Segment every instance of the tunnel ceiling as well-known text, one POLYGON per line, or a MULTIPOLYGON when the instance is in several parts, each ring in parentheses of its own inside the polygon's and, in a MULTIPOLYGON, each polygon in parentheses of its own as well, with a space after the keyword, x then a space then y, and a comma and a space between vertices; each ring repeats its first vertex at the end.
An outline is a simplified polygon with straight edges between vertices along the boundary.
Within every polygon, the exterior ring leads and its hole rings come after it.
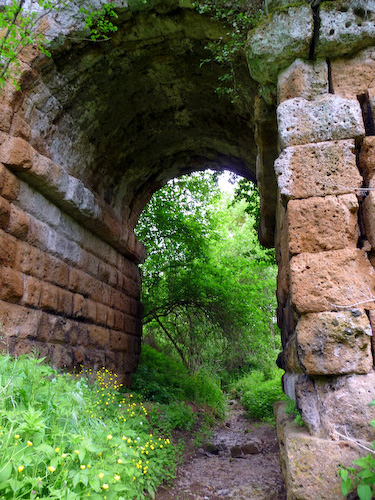
POLYGON ((97 43, 72 39, 72 35, 54 42, 52 57, 40 66, 38 79, 28 89, 28 96, 23 105, 23 112, 32 129, 32 143, 34 147, 64 167, 112 205, 118 213, 134 224, 151 195, 171 178, 195 170, 207 168, 230 169, 248 178, 255 178, 255 150, 253 116, 253 101, 257 86, 250 78, 245 64, 237 73, 238 84, 246 88, 246 92, 236 104, 231 104, 229 96, 219 96, 214 92, 223 69, 213 63, 199 64, 209 55, 205 47, 209 41, 225 35, 224 27, 199 14, 191 8, 172 8, 160 10, 154 9, 135 12, 128 9, 119 12, 118 30, 109 41, 97 43))

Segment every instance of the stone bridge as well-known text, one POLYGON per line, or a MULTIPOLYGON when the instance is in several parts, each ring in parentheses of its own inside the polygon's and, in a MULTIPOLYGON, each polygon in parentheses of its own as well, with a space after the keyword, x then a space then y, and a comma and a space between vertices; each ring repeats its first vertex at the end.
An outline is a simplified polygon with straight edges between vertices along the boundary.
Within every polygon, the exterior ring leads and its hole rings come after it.
POLYGON ((278 407, 278 429, 289 500, 341 499, 337 467, 365 453, 353 441, 375 439, 368 422, 375 416, 368 404, 375 397, 374 350, 372 332, 375 327, 375 130, 373 114, 375 107, 375 1, 347 0, 308 3, 279 0, 267 3, 271 14, 249 36, 243 68, 238 70, 237 80, 246 91, 235 104, 213 92, 223 69, 214 63, 200 67, 207 43, 226 35, 222 26, 199 14, 185 0, 160 0, 148 5, 136 2, 129 7, 121 0, 117 1, 118 30, 107 42, 90 43, 74 10, 45 17, 41 27, 51 42, 51 59, 30 46, 21 53, 20 90, 7 84, 0 103, 0 319, 5 347, 14 355, 36 349, 58 366, 71 367, 81 364, 99 368, 104 365, 126 380, 137 365, 141 334, 140 278, 138 264, 145 259, 145 250, 133 233, 139 215, 154 192, 175 176, 206 168, 231 170, 259 183, 262 207, 261 240, 268 246, 276 245, 278 265, 278 319, 284 349, 277 362, 285 370, 284 391, 296 401, 307 430, 295 429, 278 407))

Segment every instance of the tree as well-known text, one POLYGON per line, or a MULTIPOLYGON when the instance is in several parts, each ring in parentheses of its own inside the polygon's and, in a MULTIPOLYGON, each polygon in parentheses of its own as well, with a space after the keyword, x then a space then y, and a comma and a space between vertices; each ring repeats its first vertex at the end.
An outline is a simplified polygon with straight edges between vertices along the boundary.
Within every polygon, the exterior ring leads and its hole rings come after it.
POLYGON ((265 250, 259 245, 254 227, 254 218, 245 212, 247 206, 245 201, 234 204, 220 194, 214 175, 206 172, 185 177, 172 181, 155 195, 141 217, 137 230, 139 236, 149 249, 149 256, 144 266, 143 300, 145 309, 145 335, 151 336, 164 346, 171 346, 188 368, 195 370, 205 362, 218 369, 239 369, 262 351, 262 355, 257 362, 266 369, 278 343, 274 328, 275 306, 275 265, 270 265, 265 250))

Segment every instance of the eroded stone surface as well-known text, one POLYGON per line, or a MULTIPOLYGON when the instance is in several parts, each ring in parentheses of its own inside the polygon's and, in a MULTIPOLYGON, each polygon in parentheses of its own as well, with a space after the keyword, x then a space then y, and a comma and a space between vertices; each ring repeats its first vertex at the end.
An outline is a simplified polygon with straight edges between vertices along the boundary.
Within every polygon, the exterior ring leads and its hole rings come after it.
POLYGON ((327 196, 323 198, 316 197, 303 200, 290 200, 287 207, 288 221, 289 245, 289 250, 291 254, 295 254, 305 252, 316 252, 350 247, 355 248, 357 244, 358 236, 358 229, 357 218, 358 204, 357 197, 353 194, 349 194, 338 196, 327 196))
POLYGON ((313 33, 313 19, 311 7, 307 5, 301 5, 297 7, 290 7, 286 9, 274 11, 260 26, 250 33, 247 50, 246 54, 250 71, 252 77, 263 85, 271 83, 275 84, 280 70, 290 65, 297 57, 308 58, 310 41, 313 33))
POLYGON ((279 132, 280 144, 283 149, 289 146, 328 141, 361 137, 365 135, 361 109, 357 100, 351 99, 345 99, 339 96, 327 94, 310 101, 302 98, 294 98, 283 102, 278 106, 277 113, 279 128, 279 132))
POLYGON ((332 85, 334 93, 348 99, 356 99, 359 94, 363 94, 367 90, 371 97, 375 92, 375 81, 374 77, 375 67, 375 52, 374 48, 369 48, 352 58, 348 58, 332 59, 331 64, 332 85))
POLYGON ((334 310, 338 308, 344 308, 363 307, 367 309, 375 309, 375 304, 372 298, 375 287, 375 273, 364 251, 356 249, 344 249, 315 253, 305 253, 294 256, 290 261, 292 301, 297 311, 301 314, 311 312, 318 312, 334 310))
POLYGON ((352 373, 369 373, 372 369, 373 361, 371 353, 371 340, 372 332, 368 317, 363 310, 354 309, 350 311, 326 312, 303 315, 298 322, 296 330, 296 342, 300 364, 305 373, 310 376, 323 375, 336 375, 352 373))
POLYGON ((278 80, 278 101, 280 103, 286 100, 298 97, 310 100, 322 94, 327 94, 329 89, 328 84, 328 67, 325 61, 316 62, 297 60, 292 63, 290 67, 280 74, 278 80))
POLYGON ((290 147, 286 148, 275 162, 275 169, 277 176, 277 180, 281 195, 284 199, 307 198, 317 196, 324 196, 336 194, 342 194, 354 192, 361 187, 363 181, 356 165, 356 159, 354 151, 354 140, 344 140, 290 147))
POLYGON ((275 405, 275 414, 277 425, 277 431, 280 448, 280 462, 288 493, 288 500, 341 500, 341 480, 337 474, 338 466, 351 467, 352 461, 362 456, 363 452, 360 447, 343 439, 339 441, 333 441, 329 439, 321 439, 309 435, 304 428, 299 427, 293 422, 291 417, 285 413, 285 403, 280 402, 275 405))
POLYGON ((375 437, 375 430, 369 424, 375 417, 375 408, 368 405, 375 397, 375 372, 371 372, 363 375, 356 374, 333 377, 319 377, 314 379, 304 375, 294 374, 293 384, 297 406, 301 410, 303 419, 309 431, 314 435, 339 439, 343 436, 356 439, 362 439, 372 442, 375 437))

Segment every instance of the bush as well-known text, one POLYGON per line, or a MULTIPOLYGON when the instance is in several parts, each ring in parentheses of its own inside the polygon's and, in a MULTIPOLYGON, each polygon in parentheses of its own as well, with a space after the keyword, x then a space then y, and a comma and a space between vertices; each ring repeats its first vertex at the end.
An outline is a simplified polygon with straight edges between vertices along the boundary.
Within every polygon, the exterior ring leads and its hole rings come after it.
POLYGON ((260 371, 254 371, 238 380, 234 385, 234 390, 241 399, 242 404, 248 412, 249 417, 256 420, 273 420, 273 405, 276 401, 283 400, 286 398, 282 390, 281 383, 281 369, 275 378, 271 380, 265 380, 264 373, 260 371))

